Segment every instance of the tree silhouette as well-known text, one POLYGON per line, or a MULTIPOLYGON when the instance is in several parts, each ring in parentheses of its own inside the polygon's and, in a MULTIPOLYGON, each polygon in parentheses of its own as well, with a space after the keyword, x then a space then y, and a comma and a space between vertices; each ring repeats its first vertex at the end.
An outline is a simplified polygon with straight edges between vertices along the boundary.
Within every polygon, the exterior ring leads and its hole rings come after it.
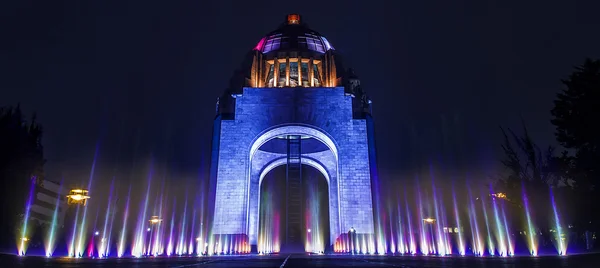
POLYGON ((566 79, 561 82, 567 87, 560 92, 554 102, 555 106, 551 111, 553 118, 551 122, 556 128, 556 137, 560 144, 565 148, 574 150, 574 156, 570 159, 573 163, 573 177, 576 181, 578 186, 593 189, 597 188, 600 177, 598 166, 600 162, 600 128, 597 127, 600 121, 600 60, 587 59, 583 65, 576 67, 574 72, 566 79))
MULTIPOLYGON (((554 102, 554 107, 551 111, 553 118, 551 122, 556 128, 556 137, 559 143, 567 149, 562 158, 568 165, 566 175, 574 181, 581 203, 579 208, 585 215, 598 217, 593 211, 600 207, 600 197, 597 192, 599 191, 600 173, 598 169, 600 164, 600 129, 598 125, 600 121, 600 60, 586 59, 581 66, 575 67, 575 71, 566 79, 561 82, 566 86, 561 92, 557 94, 557 98, 554 102)), ((598 224, 595 219, 593 224, 598 224)))
POLYGON ((43 170, 43 166, 45 161, 43 157, 43 148, 41 144, 42 132, 42 128, 36 121, 36 117, 34 114, 29 124, 25 121, 19 105, 15 107, 4 107, 0 108, 0 197, 2 201, 2 205, 0 209, 0 247, 14 246, 15 231, 18 227, 18 222, 22 217, 26 200, 28 197, 28 191, 33 179, 39 184, 43 179, 44 175, 43 170))
POLYGON ((549 198, 549 187, 568 186, 568 182, 565 179, 561 170, 562 166, 561 158, 555 156, 555 147, 549 146, 544 150, 539 147, 532 139, 526 127, 523 125, 523 134, 520 136, 516 134, 510 128, 506 131, 501 128, 504 137, 504 141, 502 145, 504 156, 500 161, 507 169, 509 173, 503 180, 499 180, 496 184, 496 189, 507 194, 517 206, 522 206, 522 201, 521 197, 524 189, 527 194, 529 200, 530 206, 536 208, 535 216, 543 223, 549 216, 546 210, 540 208, 548 208, 549 198))
POLYGON ((510 129, 508 129, 509 135, 503 128, 502 130, 504 137, 504 144, 501 146, 506 156, 501 161, 504 166, 509 169, 510 173, 507 180, 508 188, 518 188, 523 184, 535 187, 539 187, 558 186, 560 183, 567 184, 559 174, 559 164, 554 154, 555 148, 550 146, 545 150, 541 150, 539 146, 533 142, 528 132, 525 126, 523 136, 519 136, 510 129))

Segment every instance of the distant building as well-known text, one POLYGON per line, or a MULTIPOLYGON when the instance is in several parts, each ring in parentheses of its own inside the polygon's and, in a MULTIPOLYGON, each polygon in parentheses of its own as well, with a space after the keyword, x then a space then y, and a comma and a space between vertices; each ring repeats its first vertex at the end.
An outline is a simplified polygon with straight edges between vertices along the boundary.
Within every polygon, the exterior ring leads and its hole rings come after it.
POLYGON ((37 221, 41 224, 51 224, 54 216, 54 212, 57 208, 57 203, 58 201, 57 222, 57 226, 62 226, 67 208, 66 195, 67 189, 61 188, 60 184, 56 182, 48 180, 43 180, 41 185, 36 186, 35 193, 36 196, 30 210, 30 217, 35 221, 37 221))

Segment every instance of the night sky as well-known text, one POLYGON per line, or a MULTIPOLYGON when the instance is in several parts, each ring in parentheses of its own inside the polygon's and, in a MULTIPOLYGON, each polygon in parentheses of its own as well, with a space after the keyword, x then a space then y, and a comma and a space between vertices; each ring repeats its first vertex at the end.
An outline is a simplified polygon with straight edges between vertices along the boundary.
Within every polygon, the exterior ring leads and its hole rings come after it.
POLYGON ((143 163, 152 156, 156 163, 169 166, 174 172, 173 180, 197 176, 206 169, 216 99, 226 87, 235 69, 240 67, 244 56, 267 33, 277 28, 288 13, 299 13, 308 25, 325 36, 343 57, 345 68, 353 67, 361 79, 363 87, 373 100, 379 162, 383 177, 400 178, 420 162, 438 156, 451 147, 459 151, 458 157, 475 169, 493 170, 498 164, 502 138, 499 126, 520 128, 522 117, 535 140, 543 147, 554 143, 553 126, 549 123, 552 101, 564 78, 587 57, 600 58, 600 1, 529 0, 525 1, 300 1, 27 1, 2 1, 0 8, 0 105, 15 105, 20 102, 23 109, 29 115, 35 111, 44 127, 45 169, 49 180, 87 181, 95 151, 98 147, 97 178, 125 180, 135 163, 143 163))

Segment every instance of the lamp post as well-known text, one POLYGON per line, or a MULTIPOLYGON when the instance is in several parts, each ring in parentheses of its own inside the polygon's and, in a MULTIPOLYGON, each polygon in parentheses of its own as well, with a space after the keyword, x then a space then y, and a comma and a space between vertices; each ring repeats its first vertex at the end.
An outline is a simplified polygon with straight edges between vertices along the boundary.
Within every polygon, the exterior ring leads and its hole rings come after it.
POLYGON ((162 219, 158 216, 152 216, 150 220, 149 221, 151 225, 156 225, 162 222, 162 219))
POLYGON ((427 218, 423 219, 424 223, 429 224, 434 224, 436 221, 436 219, 432 218, 427 218))
POLYGON ((87 200, 91 198, 88 194, 88 190, 76 188, 71 190, 70 191, 69 195, 67 195, 68 201, 67 199, 68 204, 80 204, 84 206, 87 204, 87 200))
MULTIPOLYGON (((149 221, 150 225, 147 229, 148 239, 148 246, 149 252, 153 250, 152 247, 152 238, 154 235, 156 230, 162 221, 162 219, 158 216, 151 216, 150 220, 149 221)), ((152 255, 156 255, 159 253, 155 252, 152 252, 152 255)), ((154 243, 158 243, 158 241, 154 241, 154 243)), ((156 232, 157 237, 158 236, 158 232, 156 232)))
POLYGON ((351 227, 348 232, 349 248, 350 252, 353 254, 358 252, 358 245, 356 245, 356 229, 353 227, 351 227))

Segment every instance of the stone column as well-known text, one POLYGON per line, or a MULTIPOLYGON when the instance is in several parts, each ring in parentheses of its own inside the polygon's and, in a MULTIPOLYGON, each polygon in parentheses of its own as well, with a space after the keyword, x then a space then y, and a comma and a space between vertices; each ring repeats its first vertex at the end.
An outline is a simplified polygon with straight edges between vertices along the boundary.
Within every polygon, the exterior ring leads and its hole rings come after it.
POLYGON ((276 87, 278 86, 279 70, 279 62, 277 57, 275 57, 274 60, 274 78, 273 76, 274 81, 273 83, 274 87, 276 87))
POLYGON ((303 85, 302 74, 302 60, 301 56, 298 56, 297 61, 298 59, 298 78, 299 84, 302 88, 303 85))
POLYGON ((285 86, 288 86, 289 88, 290 82, 290 58, 288 57, 286 57, 286 77, 285 86))
POLYGON ((321 83, 323 84, 321 85, 326 87, 329 86, 329 68, 328 64, 329 62, 327 53, 323 56, 323 60, 321 66, 322 67, 321 70, 322 79, 323 79, 321 83))
POLYGON ((331 64, 330 73, 330 77, 331 85, 329 86, 333 87, 337 86, 337 74, 335 62, 333 53, 330 56, 330 66, 331 64))
POLYGON ((309 60, 308 65, 308 73, 309 85, 312 87, 314 87, 314 74, 313 59, 312 56, 309 60))

